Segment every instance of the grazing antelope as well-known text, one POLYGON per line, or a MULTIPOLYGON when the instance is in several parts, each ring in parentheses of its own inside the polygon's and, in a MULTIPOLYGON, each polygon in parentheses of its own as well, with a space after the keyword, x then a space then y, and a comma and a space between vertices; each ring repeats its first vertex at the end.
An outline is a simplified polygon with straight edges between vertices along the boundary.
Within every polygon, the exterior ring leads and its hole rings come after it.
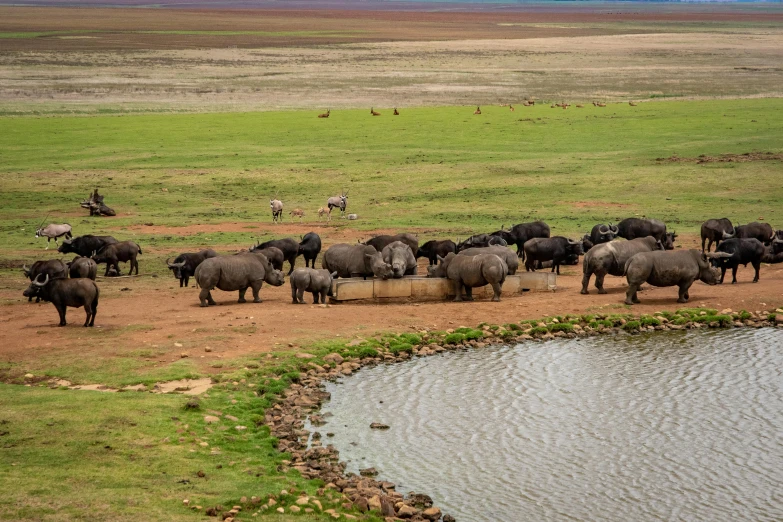
POLYGON ((584 105, 582 104, 576 104, 575 107, 578 108, 584 108, 584 105))
POLYGON ((629 105, 633 107, 637 106, 639 104, 635 103, 637 102, 629 101, 629 105))
POLYGON ((328 118, 330 115, 330 109, 327 109, 327 112, 318 115, 318 118, 328 118))
POLYGON ((524 103, 523 101, 523 106, 527 107, 532 105, 529 101, 525 101, 524 103))
POLYGON ((374 111, 374 108, 371 108, 371 115, 374 116, 379 116, 382 115, 378 112, 374 111))
POLYGON ((298 216, 300 223, 305 214, 303 210, 298 208, 296 208, 289 213, 292 218, 298 216))
POLYGON ((50 245, 50 240, 54 239, 56 245, 59 249, 58 238, 64 236, 65 236, 66 240, 72 238, 72 228, 70 224, 65 223, 63 224, 51 224, 43 228, 38 228, 35 235, 36 238, 41 237, 47 237, 47 245, 46 250, 48 250, 50 245))
POLYGON ((606 107, 606 103, 605 103, 600 102, 595 105, 598 107, 606 107))
POLYGON ((570 107, 570 105, 565 103, 562 103, 561 106, 561 108, 565 110, 566 109, 569 107, 570 107))
POLYGON ((515 110, 513 106, 509 104, 508 106, 511 112, 515 112, 513 111, 515 110))
POLYGON ((479 106, 477 106, 477 107, 473 114, 476 115, 481 115, 481 111, 479 106))
POLYGON ((526 101, 528 102, 527 103, 532 106, 536 104, 535 100, 531 99, 530 99, 526 101))
POLYGON ((272 211, 273 223, 276 222, 282 223, 283 204, 281 200, 276 199, 272 199, 274 200, 270 200, 270 207, 272 211))
POLYGON ((327 221, 331 221, 331 209, 329 209, 323 207, 319 207, 317 214, 318 212, 319 222, 323 216, 324 215, 328 216, 327 217, 327 221))
POLYGON ((399 113, 396 107, 393 110, 393 115, 399 115, 399 113))
POLYGON ((333 208, 339 208, 340 210, 341 217, 345 217, 345 212, 347 204, 348 191, 342 191, 341 195, 328 198, 327 205, 329 212, 330 217, 333 208))

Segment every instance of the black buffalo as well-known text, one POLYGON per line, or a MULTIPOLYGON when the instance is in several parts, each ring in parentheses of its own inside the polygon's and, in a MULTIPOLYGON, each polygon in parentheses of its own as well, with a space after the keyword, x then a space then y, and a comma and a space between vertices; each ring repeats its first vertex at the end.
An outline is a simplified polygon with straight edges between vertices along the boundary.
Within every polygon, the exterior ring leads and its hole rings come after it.
POLYGON ((542 263, 548 261, 552 261, 552 272, 560 273, 559 270, 561 264, 565 264, 575 256, 583 255, 582 244, 580 241, 576 241, 560 236, 556 236, 551 238, 534 238, 525 243, 524 247, 525 257, 525 265, 526 271, 535 271, 538 262, 542 263))
POLYGON ((116 239, 111 236, 106 236, 84 235, 68 240, 64 240, 62 244, 58 247, 58 251, 62 253, 74 253, 83 257, 89 257, 96 253, 101 251, 106 245, 118 243, 116 239))
POLYGON ((138 276, 138 266, 137 255, 143 253, 139 245, 132 241, 124 241, 116 243, 109 244, 92 256, 92 259, 99 264, 103 263, 107 264, 104 276, 108 277, 112 268, 116 271, 118 275, 121 274, 118 262, 130 262, 130 268, 129 275, 133 275, 134 267, 138 276))
POLYGON ((619 232, 619 226, 608 224, 598 224, 593 227, 590 233, 589 238, 593 246, 598 244, 610 242, 618 236, 619 232))
POLYGON ((738 225, 734 227, 734 234, 724 236, 727 238, 738 238, 743 239, 753 238, 757 239, 768 246, 776 234, 768 223, 753 222, 746 225, 738 225))
POLYGON ((363 243, 365 245, 374 247, 378 252, 382 252, 385 247, 396 241, 401 241, 411 248, 412 252, 418 252, 418 239, 415 235, 407 233, 400 233, 402 234, 390 235, 382 235, 376 236, 363 243))
POLYGON ((749 262, 755 270, 754 283, 759 281, 759 276, 760 266, 766 253, 763 243, 755 238, 732 238, 724 241, 717 247, 716 252, 722 252, 730 254, 730 257, 717 258, 712 260, 712 265, 721 269, 720 283, 723 283, 727 268, 732 268, 732 285, 737 282, 736 276, 739 265, 747 266, 749 262))
POLYGON ((458 252, 470 248, 485 248, 491 246, 507 246, 508 242, 499 235, 494 234, 480 234, 474 235, 461 242, 456 245, 456 251, 458 252))
POLYGON ((735 235, 734 228, 731 222, 728 218, 720 218, 718 219, 710 219, 704 222, 701 226, 701 239, 702 251, 705 251, 705 242, 707 242, 706 252, 709 252, 713 243, 717 249, 720 244, 720 242, 735 235))
POLYGON ((290 263, 290 268, 288 275, 292 273, 295 267, 296 258, 299 254, 299 243, 295 240, 291 238, 283 238, 285 239, 271 240, 258 244, 251 249, 251 251, 262 250, 269 247, 274 247, 279 249, 283 252, 284 260, 290 263))
POLYGON ((591 239, 590 234, 585 234, 581 240, 582 244, 583 252, 587 252, 592 248, 595 246, 591 239))
POLYGON ((535 238, 550 238, 550 227, 543 221, 532 222, 517 224, 506 230, 502 228, 500 232, 504 232, 508 235, 501 236, 510 244, 515 244, 517 248, 517 255, 524 260, 525 256, 524 251, 524 244, 529 240, 535 238))
POLYGON ((97 264, 91 258, 87 257, 76 256, 71 262, 67 263, 69 275, 72 279, 81 278, 87 278, 95 281, 97 274, 97 264))
POLYGON ((456 244, 451 240, 431 240, 423 244, 416 252, 416 258, 425 257, 429 260, 429 265, 435 265, 439 262, 438 257, 445 258, 448 253, 456 253, 456 244))
POLYGON ((53 303, 59 314, 60 319, 59 326, 66 326, 66 313, 67 307, 84 307, 86 314, 85 327, 93 326, 97 310, 99 294, 99 290, 95 282, 87 278, 69 279, 52 279, 47 275, 43 276, 43 281, 39 275, 22 294, 29 298, 36 297, 53 303))
POLYGON ((193 276, 198 265, 206 259, 216 257, 217 253, 211 249, 205 249, 195 253, 183 253, 179 255, 171 262, 167 259, 166 263, 175 276, 180 282, 180 287, 187 287, 189 282, 189 278, 193 276))
POLYGON ((630 240, 643 237, 652 236, 663 244, 665 250, 674 250, 674 242, 677 236, 675 232, 667 232, 666 226, 662 221, 653 219, 628 218, 623 220, 617 225, 618 231, 617 236, 630 240))
POLYGON ((315 262, 321 250, 322 246, 321 239, 319 235, 313 232, 309 232, 303 236, 301 241, 298 246, 298 254, 303 256, 307 267, 315 268, 315 262))
MULTIPOLYGON (((47 275, 51 279, 68 278, 68 267, 63 261, 54 259, 56 260, 37 261, 29 268, 24 264, 22 269, 25 275, 31 282, 37 279, 39 275, 47 275)), ((40 302, 40 297, 36 297, 36 302, 40 302)), ((28 302, 32 301, 32 296, 30 296, 28 302)))

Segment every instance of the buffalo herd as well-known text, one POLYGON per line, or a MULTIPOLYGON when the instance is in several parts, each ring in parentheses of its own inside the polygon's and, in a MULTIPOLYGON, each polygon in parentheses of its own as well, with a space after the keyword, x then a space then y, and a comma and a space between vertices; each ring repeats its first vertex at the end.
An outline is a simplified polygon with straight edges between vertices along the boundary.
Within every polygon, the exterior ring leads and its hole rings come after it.
MULTIPOLYGON (((583 275, 581 293, 588 294, 591 277, 599 293, 605 293, 604 278, 608 275, 627 278, 626 304, 638 303, 637 289, 644 283, 659 287, 675 286, 679 288, 678 302, 687 302, 691 285, 698 280, 710 285, 723 283, 728 268, 735 284, 738 266, 751 264, 755 270, 754 282, 758 282, 761 263, 783 263, 783 230, 774 231, 767 223, 732 224, 728 218, 706 220, 701 227, 702 250, 674 250, 677 235, 660 220, 629 218, 616 223, 597 224, 579 240, 550 235, 550 227, 542 221, 523 223, 489 233, 476 234, 461 241, 431 240, 421 244, 414 234, 379 235, 357 244, 334 244, 323 253, 321 269, 316 269, 315 262, 321 252, 321 238, 313 231, 297 239, 287 238, 265 241, 237 254, 221 255, 210 249, 181 254, 165 262, 183 288, 193 276, 200 290, 199 300, 202 307, 216 304, 211 293, 214 289, 239 292, 239 302, 245 302, 246 290, 251 289, 254 302, 261 302, 260 291, 263 282, 280 287, 288 274, 293 304, 302 304, 304 291, 312 294, 314 303, 324 303, 336 278, 393 279, 417 274, 417 258, 428 259, 427 277, 449 278, 455 286, 457 301, 472 300, 472 288, 490 285, 493 289, 493 302, 500 299, 501 287, 507 276, 515 274, 523 262, 526 272, 548 267, 559 275, 561 265, 577 265, 582 255, 583 275), (299 255, 305 258, 305 267, 295 268, 299 255), (287 274, 282 271, 285 261, 290 265, 287 274)), ((120 275, 119 263, 130 263, 129 275, 140 273, 137 258, 143 251, 134 241, 118 241, 110 236, 84 235, 77 237, 66 237, 58 247, 58 252, 76 254, 71 262, 56 260, 38 261, 22 269, 31 282, 23 296, 52 302, 58 310, 61 326, 65 325, 66 307, 84 307, 87 316, 83 326, 93 326, 100 291, 95 282, 98 264, 106 264, 105 276, 120 275)))

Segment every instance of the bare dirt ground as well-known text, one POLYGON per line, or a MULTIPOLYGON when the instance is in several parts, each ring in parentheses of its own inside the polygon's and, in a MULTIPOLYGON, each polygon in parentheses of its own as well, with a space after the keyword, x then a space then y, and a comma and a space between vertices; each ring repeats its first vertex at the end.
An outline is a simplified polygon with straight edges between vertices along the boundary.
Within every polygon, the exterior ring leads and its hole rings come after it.
MULTIPOLYGON (((570 313, 650 313, 661 310, 673 310, 684 306, 756 311, 772 309, 783 304, 783 265, 762 266, 760 283, 752 284, 753 268, 740 268, 737 285, 707 286, 697 281, 691 290, 691 301, 686 305, 676 304, 676 288, 648 288, 639 294, 642 304, 627 308, 622 304, 625 296, 624 278, 607 277, 608 295, 598 295, 593 287, 590 296, 581 296, 581 266, 566 267, 559 279, 556 292, 531 292, 520 295, 505 295, 499 304, 484 300, 471 303, 393 301, 368 301, 336 303, 328 306, 291 304, 289 284, 276 288, 265 286, 261 292, 263 303, 237 304, 236 293, 214 291, 219 306, 202 309, 198 305, 198 291, 194 286, 180 289, 174 278, 150 277, 103 279, 99 281, 102 293, 96 324, 106 335, 103 340, 80 326, 84 318, 83 310, 69 309, 67 328, 56 327, 57 315, 52 304, 30 304, 20 295, 26 283, 20 279, 0 292, 0 296, 7 304, 0 309, 0 360, 16 364, 16 373, 42 359, 61 358, 65 360, 95 357, 112 360, 138 355, 164 365, 178 362, 184 353, 204 372, 222 371, 220 361, 263 354, 276 350, 297 350, 311 343, 337 337, 344 338, 365 337, 388 331, 399 332, 427 329, 443 330, 463 326, 474 326, 480 322, 503 323, 570 313)), ((684 247, 696 247, 697 238, 685 236, 684 247)), ((419 273, 427 271, 422 261, 419 273)), ((290 234, 298 228, 292 224, 290 234)))
POLYGON ((779 64, 783 45, 783 12, 650 12, 578 11, 494 13, 428 13, 357 11, 208 11, 168 10, 163 18, 158 10, 88 10, 29 9, 0 7, 0 34, 41 31, 37 37, 0 38, 0 109, 7 113, 38 111, 87 111, 108 108, 121 111, 192 111, 413 106, 519 102, 530 95, 542 100, 618 100, 668 96, 680 98, 770 96, 782 95, 783 69, 779 64))

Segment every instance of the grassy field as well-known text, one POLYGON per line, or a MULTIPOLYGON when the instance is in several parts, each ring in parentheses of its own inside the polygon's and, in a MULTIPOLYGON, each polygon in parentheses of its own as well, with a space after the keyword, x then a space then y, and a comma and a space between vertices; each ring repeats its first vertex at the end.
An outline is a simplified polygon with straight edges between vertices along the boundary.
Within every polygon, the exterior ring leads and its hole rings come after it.
MULTIPOLYGON (((259 223, 270 221, 268 198, 277 193, 289 208, 303 207, 311 221, 328 196, 349 189, 349 210, 360 215, 358 222, 336 221, 320 231, 328 242, 351 226, 361 234, 374 229, 417 230, 421 238, 461 236, 527 220, 545 219, 556 234, 579 236, 596 223, 637 215, 662 218, 681 234, 696 234, 704 218, 727 216, 742 223, 762 217, 779 229, 781 160, 783 127, 783 99, 747 99, 743 100, 651 103, 563 109, 485 106, 477 117, 472 106, 404 109, 398 118, 379 106, 382 117, 371 117, 368 110, 334 111, 329 119, 318 119, 313 111, 167 115, 106 115, 91 117, 0 117, 0 185, 0 229, 4 234, 0 285, 19 298, 19 263, 58 254, 43 254, 42 242, 31 237, 39 220, 71 222, 77 234, 99 232, 136 240, 144 247, 143 272, 164 274, 163 259, 172 251, 214 244, 224 250, 249 246, 259 223), (116 218, 88 218, 78 204, 97 185, 118 214, 116 218), (211 232, 175 233, 197 225, 212 225, 211 232), (144 233, 145 222, 167 231, 144 233), (743 153, 776 153, 772 160, 743 153), (715 161, 726 154, 738 155, 733 162, 715 161)), ((193 520, 204 516, 181 507, 185 497, 205 509, 218 504, 230 507, 245 497, 305 491, 312 495, 320 484, 275 471, 282 461, 266 428, 255 428, 274 391, 296 376, 296 360, 282 352, 276 357, 227 362, 199 410, 186 410, 184 397, 131 393, 103 394, 0 385, 0 520, 193 520), (217 410, 239 419, 210 428, 202 420, 208 410, 217 410), (264 378, 273 368, 280 379, 271 385, 264 378)), ((136 348, 123 364, 99 359, 58 361, 43 356, 37 370, 77 379, 88 377, 111 385, 203 374, 188 360, 157 367, 153 348, 136 348)), ((60 331, 94 344, 120 342, 126 333, 143 325, 85 333, 78 329, 60 331)), ((328 345, 305 347, 323 355, 328 345)), ((318 515, 302 515, 300 520, 321 520, 318 515)), ((267 518, 294 520, 289 514, 267 518)))

